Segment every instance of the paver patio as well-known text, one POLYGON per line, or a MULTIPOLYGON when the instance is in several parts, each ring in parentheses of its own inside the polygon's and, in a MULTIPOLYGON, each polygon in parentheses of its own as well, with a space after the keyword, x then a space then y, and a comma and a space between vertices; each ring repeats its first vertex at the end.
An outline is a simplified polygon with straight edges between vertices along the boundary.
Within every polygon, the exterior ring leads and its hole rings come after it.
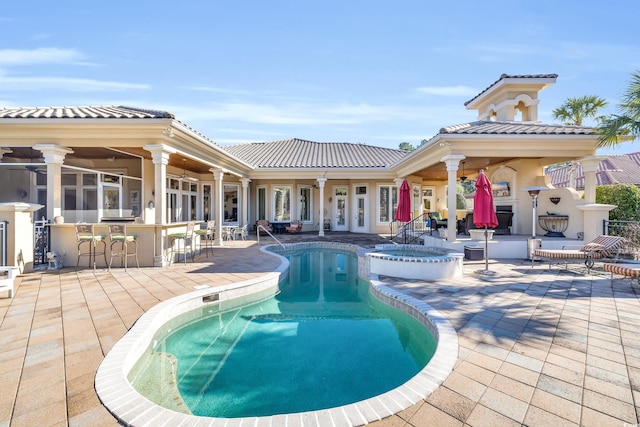
MULTIPOLYGON (((635 282, 619 279, 611 283, 608 276, 576 274, 539 265, 532 269, 529 262, 514 260, 492 260, 489 268, 499 273, 499 278, 489 283, 472 275, 484 262, 465 262, 465 277, 454 281, 430 283, 394 278, 383 278, 388 284, 434 306, 457 329, 460 347, 457 365, 441 387, 424 401, 390 418, 373 424, 381 426, 429 426, 548 425, 622 426, 640 423, 640 286, 635 282)), ((116 419, 102 406, 94 390, 94 374, 103 357, 145 311, 161 301, 190 291, 198 284, 217 286, 254 277, 278 267, 277 259, 261 252, 255 240, 229 242, 211 257, 199 256, 195 263, 177 264, 165 269, 150 268, 104 271, 66 269, 24 275, 17 280, 14 299, 0 298, 0 425, 25 426, 67 425, 82 426, 118 425, 116 419)), ((346 235, 342 238, 367 247, 381 240, 378 236, 346 235)))

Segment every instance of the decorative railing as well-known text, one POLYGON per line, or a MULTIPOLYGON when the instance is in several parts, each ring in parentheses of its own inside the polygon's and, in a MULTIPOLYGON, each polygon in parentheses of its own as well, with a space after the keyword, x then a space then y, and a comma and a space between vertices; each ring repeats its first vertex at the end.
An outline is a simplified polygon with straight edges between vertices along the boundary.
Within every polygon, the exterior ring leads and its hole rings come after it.
POLYGON ((620 250, 620 255, 625 258, 637 260, 640 259, 640 222, 634 221, 603 220, 603 234, 608 235, 625 237, 625 241, 624 245, 620 250))
POLYGON ((409 244, 418 241, 423 235, 431 232, 429 214, 423 214, 406 223, 397 221, 390 222, 390 240, 398 243, 409 244))
POLYGON ((33 265, 40 265, 48 263, 47 254, 49 250, 50 236, 50 228, 48 227, 49 221, 43 218, 43 219, 34 221, 34 254, 33 265))

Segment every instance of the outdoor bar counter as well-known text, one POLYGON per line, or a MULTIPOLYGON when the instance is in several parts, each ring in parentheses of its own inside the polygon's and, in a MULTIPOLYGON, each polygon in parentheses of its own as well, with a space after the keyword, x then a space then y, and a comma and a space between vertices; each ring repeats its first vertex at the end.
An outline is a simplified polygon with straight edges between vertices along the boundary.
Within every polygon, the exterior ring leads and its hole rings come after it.
MULTIPOLYGON (((146 224, 127 221, 126 226, 127 234, 136 235, 138 244, 138 259, 141 267, 161 266, 168 264, 169 247, 169 234, 186 231, 186 222, 181 222, 164 225, 146 224)), ((78 258, 78 248, 74 223, 50 224, 51 236, 51 245, 50 250, 63 257, 63 263, 65 267, 75 266, 78 258)), ((111 220, 94 224, 94 234, 106 236, 107 263, 110 256, 109 248, 111 243, 108 237, 108 222, 116 222, 111 220)), ((99 255, 96 260, 96 267, 101 268, 106 267, 103 255, 99 255)), ((79 267, 88 267, 88 257, 81 257, 79 267)), ((112 267, 120 267, 121 258, 114 258, 112 267)), ((128 259, 128 266, 132 267, 132 259, 128 259)))

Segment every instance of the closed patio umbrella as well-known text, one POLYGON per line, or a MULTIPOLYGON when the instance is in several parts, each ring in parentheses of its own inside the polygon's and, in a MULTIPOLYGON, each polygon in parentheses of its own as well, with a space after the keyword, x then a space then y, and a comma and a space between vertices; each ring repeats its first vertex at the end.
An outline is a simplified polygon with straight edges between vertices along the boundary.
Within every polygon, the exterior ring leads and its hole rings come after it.
POLYGON ((485 247, 484 255, 485 259, 485 270, 476 271, 476 273, 485 274, 491 274, 488 268, 488 238, 487 227, 497 227, 498 222, 493 202, 493 195, 490 181, 481 169, 475 184, 476 190, 474 198, 474 215, 473 219, 475 226, 480 228, 484 227, 485 247))
MULTIPOLYGON (((402 183, 399 190, 399 199, 396 211, 395 218, 396 221, 405 222, 411 221, 411 199, 410 188, 406 178, 405 178, 402 183)), ((404 243, 406 243, 406 227, 404 227, 404 243)))

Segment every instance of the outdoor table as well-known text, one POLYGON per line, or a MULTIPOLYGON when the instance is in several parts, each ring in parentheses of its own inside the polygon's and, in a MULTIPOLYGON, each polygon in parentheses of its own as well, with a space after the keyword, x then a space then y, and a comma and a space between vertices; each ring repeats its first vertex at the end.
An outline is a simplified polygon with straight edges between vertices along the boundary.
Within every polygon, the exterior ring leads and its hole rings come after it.
POLYGON ((288 226, 290 226, 290 222, 271 222, 270 224, 272 227, 274 234, 283 234, 288 226))

